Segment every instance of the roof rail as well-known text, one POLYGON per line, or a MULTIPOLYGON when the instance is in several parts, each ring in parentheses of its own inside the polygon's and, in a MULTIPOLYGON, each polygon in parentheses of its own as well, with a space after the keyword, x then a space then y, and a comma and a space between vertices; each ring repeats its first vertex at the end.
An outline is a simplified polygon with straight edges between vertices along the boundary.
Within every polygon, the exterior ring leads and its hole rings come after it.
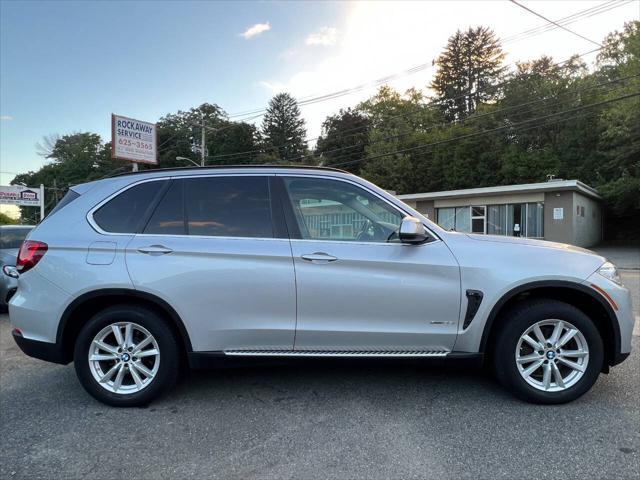
POLYGON ((265 164, 244 164, 242 165, 207 165, 203 167, 180 167, 158 168, 140 170, 136 172, 125 172, 116 174, 111 178, 116 177, 159 172, 186 171, 198 171, 204 169, 271 169, 275 168, 280 169, 298 169, 331 171, 345 173, 351 173, 344 170, 331 167, 303 165, 287 165, 265 164))

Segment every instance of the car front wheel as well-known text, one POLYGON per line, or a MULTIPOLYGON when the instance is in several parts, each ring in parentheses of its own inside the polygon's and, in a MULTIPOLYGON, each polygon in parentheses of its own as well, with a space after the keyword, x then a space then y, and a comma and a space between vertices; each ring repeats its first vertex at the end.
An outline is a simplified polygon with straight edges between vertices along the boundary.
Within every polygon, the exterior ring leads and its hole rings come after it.
POLYGON ((587 392, 595 382, 601 370, 604 354, 603 342, 596 326, 583 312, 568 304, 553 300, 537 300, 517 306, 508 313, 498 332, 494 357, 494 367, 499 381, 521 399, 534 403, 555 404, 572 401, 587 392))
POLYGON ((101 311, 88 321, 77 338, 74 354, 74 362, 77 375, 84 388, 93 396, 100 401, 113 406, 139 406, 147 404, 172 385, 177 379, 179 363, 179 352, 175 337, 166 322, 153 311, 138 306, 126 305, 117 305, 101 311))

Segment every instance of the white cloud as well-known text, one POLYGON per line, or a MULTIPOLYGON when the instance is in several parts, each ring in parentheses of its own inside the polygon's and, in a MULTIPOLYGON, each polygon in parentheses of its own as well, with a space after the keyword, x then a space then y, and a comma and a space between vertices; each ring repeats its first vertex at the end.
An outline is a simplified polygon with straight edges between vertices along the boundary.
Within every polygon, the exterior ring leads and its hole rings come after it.
POLYGON ((271 29, 269 22, 264 23, 258 23, 248 28, 247 30, 240 34, 244 39, 248 40, 267 31, 271 29))
POLYGON ((13 120, 13 117, 10 115, 1 115, 0 118, 0 120, 5 121, 9 121, 13 120))
POLYGON ((336 44, 338 33, 337 29, 333 27, 322 27, 318 32, 310 34, 305 40, 305 44, 309 46, 331 46, 336 44))
POLYGON ((281 82, 273 82, 261 80, 257 83, 261 86, 272 92, 274 94, 280 93, 287 90, 287 85, 281 82))

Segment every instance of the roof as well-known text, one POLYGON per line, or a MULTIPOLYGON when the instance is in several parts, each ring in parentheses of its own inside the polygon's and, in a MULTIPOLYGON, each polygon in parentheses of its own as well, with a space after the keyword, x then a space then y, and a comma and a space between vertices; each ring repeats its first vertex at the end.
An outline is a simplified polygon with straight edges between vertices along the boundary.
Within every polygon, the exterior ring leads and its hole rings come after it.
POLYGON ((347 171, 330 167, 302 165, 277 165, 261 164, 257 165, 253 164, 245 164, 241 165, 206 165, 203 167, 175 167, 169 168, 147 169, 140 170, 136 172, 127 172, 113 175, 117 177, 122 176, 164 172, 183 171, 194 171, 228 169, 293 169, 316 170, 331 171, 345 173, 349 173, 347 171))
POLYGON ((547 182, 488 187, 422 193, 398 195, 396 196, 402 200, 411 200, 409 201, 461 198, 490 195, 529 193, 549 192, 558 191, 575 191, 592 198, 600 200, 601 198, 597 191, 593 188, 577 180, 553 180, 547 182))

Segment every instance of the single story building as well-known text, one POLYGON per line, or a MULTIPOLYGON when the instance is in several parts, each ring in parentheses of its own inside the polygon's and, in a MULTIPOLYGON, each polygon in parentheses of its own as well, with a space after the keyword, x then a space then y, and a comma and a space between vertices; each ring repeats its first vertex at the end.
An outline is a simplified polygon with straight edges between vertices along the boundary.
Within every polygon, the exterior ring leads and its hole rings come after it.
POLYGON ((602 241, 602 219, 601 198, 595 189, 577 180, 554 180, 548 182, 399 195, 400 199, 445 228, 463 232, 486 234, 517 236, 543 239, 586 247, 594 246, 602 241))

